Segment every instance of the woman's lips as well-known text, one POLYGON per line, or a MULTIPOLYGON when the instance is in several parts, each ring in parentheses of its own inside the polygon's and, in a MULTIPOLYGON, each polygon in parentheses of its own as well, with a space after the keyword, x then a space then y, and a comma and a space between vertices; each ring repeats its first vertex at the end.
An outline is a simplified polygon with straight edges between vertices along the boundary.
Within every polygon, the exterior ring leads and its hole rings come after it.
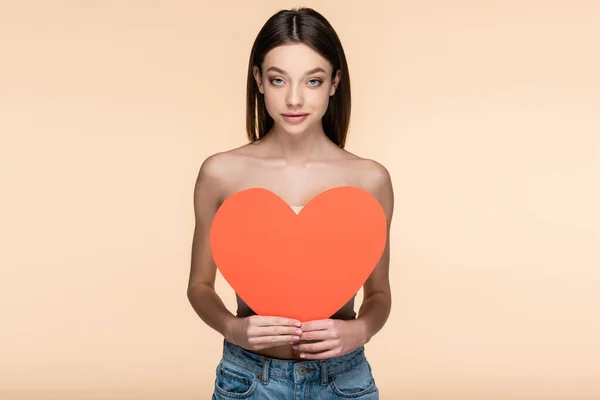
POLYGON ((307 118, 308 114, 295 114, 297 115, 291 114, 283 114, 283 116, 284 120, 290 123, 297 123, 301 122, 307 118))

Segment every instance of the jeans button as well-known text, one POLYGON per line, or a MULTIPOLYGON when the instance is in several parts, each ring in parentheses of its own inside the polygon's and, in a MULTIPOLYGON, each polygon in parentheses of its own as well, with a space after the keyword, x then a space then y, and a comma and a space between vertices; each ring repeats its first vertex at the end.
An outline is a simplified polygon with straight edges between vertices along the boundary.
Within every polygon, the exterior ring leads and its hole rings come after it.
POLYGON ((307 370, 303 367, 302 367, 298 369, 298 373, 301 375, 303 375, 306 371, 307 370))

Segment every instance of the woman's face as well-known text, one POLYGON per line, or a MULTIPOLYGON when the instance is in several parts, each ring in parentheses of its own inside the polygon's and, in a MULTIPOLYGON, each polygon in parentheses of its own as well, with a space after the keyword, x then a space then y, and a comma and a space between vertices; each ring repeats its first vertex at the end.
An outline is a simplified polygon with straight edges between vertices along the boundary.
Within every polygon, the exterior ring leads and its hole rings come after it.
POLYGON ((279 46, 271 50, 266 54, 262 66, 263 75, 261 77, 257 67, 254 67, 254 76, 257 82, 260 92, 264 95, 267 112, 274 119, 274 123, 290 133, 301 133, 316 125, 320 126, 322 118, 328 107, 329 99, 335 92, 339 79, 339 71, 332 81, 332 65, 318 53, 308 46, 301 43, 296 43, 279 46), (296 117, 291 115, 302 115, 296 117))

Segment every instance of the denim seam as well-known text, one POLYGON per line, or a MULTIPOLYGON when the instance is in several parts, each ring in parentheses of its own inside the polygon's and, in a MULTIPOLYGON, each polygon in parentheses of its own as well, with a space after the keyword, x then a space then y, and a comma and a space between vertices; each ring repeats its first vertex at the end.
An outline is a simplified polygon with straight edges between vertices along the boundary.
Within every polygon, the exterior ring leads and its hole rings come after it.
POLYGON ((238 363, 233 361, 228 358, 224 358, 224 362, 225 361, 238 367, 252 374, 254 374, 258 373, 257 370, 254 370, 250 369, 243 365, 238 364, 238 363))
POLYGON ((366 362, 366 359, 364 358, 346 368, 335 372, 336 373, 329 374, 329 376, 335 376, 341 374, 350 370, 358 366, 362 363, 366 362))

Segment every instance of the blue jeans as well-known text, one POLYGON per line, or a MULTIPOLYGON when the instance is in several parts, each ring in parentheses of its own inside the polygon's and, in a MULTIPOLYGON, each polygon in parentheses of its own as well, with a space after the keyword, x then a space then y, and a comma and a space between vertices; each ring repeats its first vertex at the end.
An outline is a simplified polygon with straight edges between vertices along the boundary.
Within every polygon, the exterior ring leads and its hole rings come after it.
POLYGON ((212 400, 242 399, 263 400, 325 400, 349 398, 363 400, 379 400, 379 392, 373 377, 371 367, 365 356, 364 346, 346 355, 323 360, 284 360, 265 357, 249 352, 224 340, 223 355, 216 369, 215 385, 212 400))

